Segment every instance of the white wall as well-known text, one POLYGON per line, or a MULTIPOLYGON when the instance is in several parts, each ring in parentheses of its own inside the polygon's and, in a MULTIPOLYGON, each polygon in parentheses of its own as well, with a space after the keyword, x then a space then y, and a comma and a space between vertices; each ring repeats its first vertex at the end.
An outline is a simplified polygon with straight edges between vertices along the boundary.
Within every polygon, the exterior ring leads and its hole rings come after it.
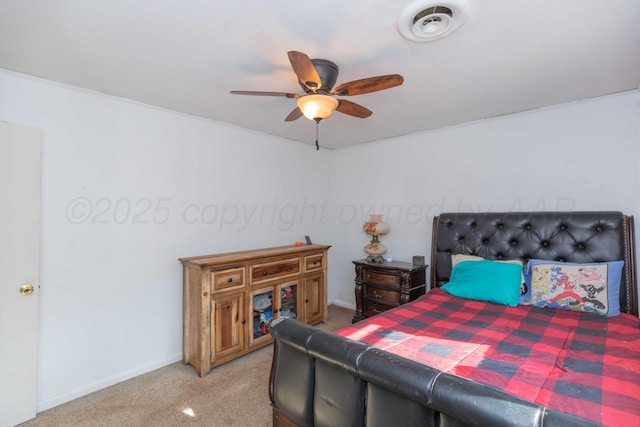
POLYGON ((315 242, 334 245, 330 251, 329 300, 353 307, 353 259, 361 258, 367 240, 360 228, 369 213, 383 213, 392 231, 382 239, 395 259, 409 260, 415 254, 429 256, 432 217, 443 211, 617 209, 640 217, 640 200, 636 190, 640 183, 640 93, 633 92, 337 150, 316 152, 314 147, 0 70, 0 120, 40 127, 43 131, 43 194, 38 401, 40 411, 111 384, 181 359, 181 270, 178 257, 288 244, 310 234, 315 242))
POLYGON ((289 244, 310 235, 317 243, 330 243, 328 158, 329 152, 293 142, 17 74, 0 70, 0 120, 34 126, 43 129, 41 272, 37 405, 39 411, 182 358, 182 298, 180 257, 289 244))
POLYGON ((354 270, 350 260, 364 258, 363 246, 368 242, 360 227, 369 213, 383 213, 392 230, 381 240, 395 259, 410 261, 412 255, 423 255, 429 260, 432 217, 444 211, 455 211, 618 210, 640 217, 639 173, 640 145, 640 93, 635 91, 434 131, 345 148, 331 153, 332 240, 332 253, 330 299, 346 306, 355 306, 353 291, 354 270))

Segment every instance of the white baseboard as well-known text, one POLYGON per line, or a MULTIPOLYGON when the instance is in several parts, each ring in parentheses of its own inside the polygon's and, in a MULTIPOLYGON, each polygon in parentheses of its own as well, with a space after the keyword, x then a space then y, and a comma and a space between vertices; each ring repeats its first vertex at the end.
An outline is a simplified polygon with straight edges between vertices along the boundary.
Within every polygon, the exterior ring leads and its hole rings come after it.
POLYGON ((42 401, 36 403, 36 412, 38 413, 94 392, 154 370, 182 360, 182 353, 153 363, 148 365, 131 370, 101 381, 46 400, 42 401))

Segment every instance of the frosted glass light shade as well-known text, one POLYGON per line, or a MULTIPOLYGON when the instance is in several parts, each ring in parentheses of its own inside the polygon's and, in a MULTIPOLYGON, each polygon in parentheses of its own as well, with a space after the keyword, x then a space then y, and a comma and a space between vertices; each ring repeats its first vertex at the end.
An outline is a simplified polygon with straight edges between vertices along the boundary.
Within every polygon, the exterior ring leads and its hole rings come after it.
POLYGON ((338 100, 331 96, 318 94, 314 94, 312 95, 308 95, 298 98, 297 105, 305 117, 314 121, 318 119, 322 120, 328 118, 338 106, 338 100))
POLYGON ((365 222, 363 226, 363 230, 366 234, 373 235, 384 235, 388 233, 390 229, 390 226, 382 220, 383 214, 370 214, 370 218, 369 221, 365 222))

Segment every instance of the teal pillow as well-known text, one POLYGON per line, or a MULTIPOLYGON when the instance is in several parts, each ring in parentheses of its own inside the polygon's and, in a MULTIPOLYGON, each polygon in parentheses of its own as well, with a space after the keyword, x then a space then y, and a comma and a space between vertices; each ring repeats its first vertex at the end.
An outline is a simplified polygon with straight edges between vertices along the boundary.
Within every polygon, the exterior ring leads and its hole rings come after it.
POLYGON ((491 302, 514 307, 518 304, 521 288, 522 267, 515 264, 509 264, 488 260, 482 261, 466 261, 458 263, 452 270, 449 282, 440 288, 455 296, 464 298, 491 302))

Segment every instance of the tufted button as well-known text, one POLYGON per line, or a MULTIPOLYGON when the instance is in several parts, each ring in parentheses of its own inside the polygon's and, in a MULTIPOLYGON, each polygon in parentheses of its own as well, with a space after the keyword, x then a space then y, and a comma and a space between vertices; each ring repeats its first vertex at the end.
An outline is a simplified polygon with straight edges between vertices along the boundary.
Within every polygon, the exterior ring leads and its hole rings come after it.
POLYGON ((447 254, 451 254, 452 251, 450 249, 446 249, 445 252, 447 254))
POLYGON ((512 239, 510 242, 510 243, 512 246, 516 246, 518 243, 519 242, 515 239, 512 239))
POLYGON ((489 243, 489 239, 487 238, 483 238, 482 240, 482 244, 486 244, 485 245, 489 243))
POLYGON ((453 226, 453 222, 452 221, 448 221, 446 224, 447 227, 450 228, 453 226))
POLYGON ((603 231, 603 227, 601 225, 597 225, 599 226, 596 226, 595 230, 599 233, 603 231))
POLYGON ((543 247, 547 247, 549 246, 549 242, 547 241, 543 241, 542 244, 543 247))
POLYGON ((473 222, 470 224, 471 228, 475 228, 477 227, 477 223, 475 222, 473 222))
POLYGON ((464 236, 460 236, 458 239, 458 242, 462 243, 462 242, 466 241, 465 240, 464 236))
POLYGON ((501 259, 504 257, 500 254, 497 254, 496 257, 496 259, 501 259))
POLYGON ((524 227, 526 230, 530 230, 532 228, 531 224, 525 224, 524 227))
POLYGON ((504 228, 504 224, 502 223, 498 223, 497 226, 498 229, 502 229, 504 228))
POLYGON ((556 260, 559 262, 565 262, 565 258, 561 257, 560 257, 556 260))
POLYGON ((579 243, 575 246, 577 246, 577 248, 581 250, 585 249, 585 245, 583 243, 579 243))
POLYGON ((568 228, 567 227, 565 224, 561 224, 563 225, 560 225, 559 229, 562 231, 564 231, 568 228))

